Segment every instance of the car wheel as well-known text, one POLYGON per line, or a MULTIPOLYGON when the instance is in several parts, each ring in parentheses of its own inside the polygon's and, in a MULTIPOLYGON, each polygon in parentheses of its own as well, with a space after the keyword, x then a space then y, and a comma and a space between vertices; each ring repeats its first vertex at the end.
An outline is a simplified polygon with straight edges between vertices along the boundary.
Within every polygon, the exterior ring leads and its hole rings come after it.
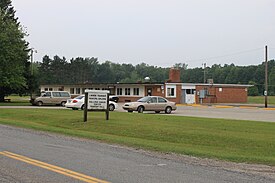
POLYGON ((170 114, 172 110, 172 108, 170 107, 166 107, 165 112, 166 114, 170 114))
POLYGON ((81 107, 81 110, 84 110, 85 106, 85 105, 84 103, 81 107))
POLYGON ((160 113, 160 111, 155 111, 155 113, 160 113))
POLYGON ((66 102, 64 101, 62 101, 60 105, 63 107, 65 107, 66 102))
POLYGON ((114 111, 115 107, 113 104, 110 104, 109 107, 109 111, 114 111))
POLYGON ((43 104, 43 102, 42 101, 38 101, 37 104, 37 106, 42 106, 43 104))
POLYGON ((128 110, 129 114, 130 113, 134 112, 132 110, 128 110))
POLYGON ((144 109, 144 107, 143 106, 139 106, 137 110, 138 110, 138 113, 143 113, 144 109))

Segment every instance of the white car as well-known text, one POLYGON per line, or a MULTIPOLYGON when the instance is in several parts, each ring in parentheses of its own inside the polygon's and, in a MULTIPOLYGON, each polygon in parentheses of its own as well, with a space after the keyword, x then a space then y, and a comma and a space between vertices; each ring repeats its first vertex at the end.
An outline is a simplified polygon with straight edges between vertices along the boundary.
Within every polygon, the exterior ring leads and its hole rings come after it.
MULTIPOLYGON (((65 107, 70 108, 74 109, 72 110, 76 110, 80 109, 82 110, 84 109, 84 105, 85 95, 81 95, 77 97, 76 97, 73 99, 68 99, 65 105, 65 107)), ((113 111, 118 108, 118 107, 117 103, 113 102, 114 101, 109 101, 109 111, 113 111)))

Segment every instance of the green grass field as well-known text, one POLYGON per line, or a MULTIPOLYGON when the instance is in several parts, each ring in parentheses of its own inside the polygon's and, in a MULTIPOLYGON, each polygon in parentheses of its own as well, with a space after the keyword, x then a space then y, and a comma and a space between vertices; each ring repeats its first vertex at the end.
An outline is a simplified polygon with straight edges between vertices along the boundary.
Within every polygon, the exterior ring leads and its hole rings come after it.
POLYGON ((83 111, 42 109, 0 109, 0 123, 39 130, 47 131, 97 140, 150 150, 165 152, 170 152, 201 157, 213 158, 237 162, 245 162, 275 165, 275 123, 248 121, 233 120, 213 119, 164 115, 131 113, 111 112, 109 121, 105 121, 105 114, 102 112, 96 112, 88 113, 88 123, 83 123, 83 111))
POLYGON ((8 102, 0 102, 0 106, 28 106, 32 104, 29 102, 30 98, 30 96, 26 96, 10 95, 12 96, 5 97, 5 99, 9 99, 12 101, 8 102))
MULTIPOLYGON (((263 96, 249 96, 248 99, 248 103, 253 104, 265 104, 265 97, 263 96)), ((275 96, 268 96, 268 104, 273 105, 275 105, 275 96)))

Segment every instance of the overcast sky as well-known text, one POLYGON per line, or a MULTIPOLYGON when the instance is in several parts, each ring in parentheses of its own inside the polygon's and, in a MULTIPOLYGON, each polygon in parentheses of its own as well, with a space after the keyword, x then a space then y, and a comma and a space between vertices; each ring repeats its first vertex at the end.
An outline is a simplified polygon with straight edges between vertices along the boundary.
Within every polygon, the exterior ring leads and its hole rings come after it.
POLYGON ((97 57, 101 63, 107 60, 117 63, 130 63, 134 65, 144 62, 148 64, 163 67, 170 67, 179 62, 188 64, 189 68, 201 67, 204 62, 209 66, 216 64, 256 65, 264 61, 264 46, 269 45, 269 58, 275 58, 275 0, 13 0, 13 5, 16 9, 19 20, 26 28, 29 35, 27 39, 32 47, 39 52, 33 55, 36 61, 41 61, 44 55, 55 56, 53 55, 64 56, 68 60, 73 57, 97 57))

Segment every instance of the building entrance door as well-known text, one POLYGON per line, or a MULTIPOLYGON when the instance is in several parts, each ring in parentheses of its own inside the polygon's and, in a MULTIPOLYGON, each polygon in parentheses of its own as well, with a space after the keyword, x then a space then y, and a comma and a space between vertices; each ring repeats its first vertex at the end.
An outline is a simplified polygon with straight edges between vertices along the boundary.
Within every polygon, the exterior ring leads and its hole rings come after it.
POLYGON ((195 96, 196 90, 194 89, 186 89, 185 103, 190 104, 196 103, 195 102, 195 96))
POLYGON ((147 96, 152 96, 152 88, 147 88, 146 93, 147 91, 147 96))

